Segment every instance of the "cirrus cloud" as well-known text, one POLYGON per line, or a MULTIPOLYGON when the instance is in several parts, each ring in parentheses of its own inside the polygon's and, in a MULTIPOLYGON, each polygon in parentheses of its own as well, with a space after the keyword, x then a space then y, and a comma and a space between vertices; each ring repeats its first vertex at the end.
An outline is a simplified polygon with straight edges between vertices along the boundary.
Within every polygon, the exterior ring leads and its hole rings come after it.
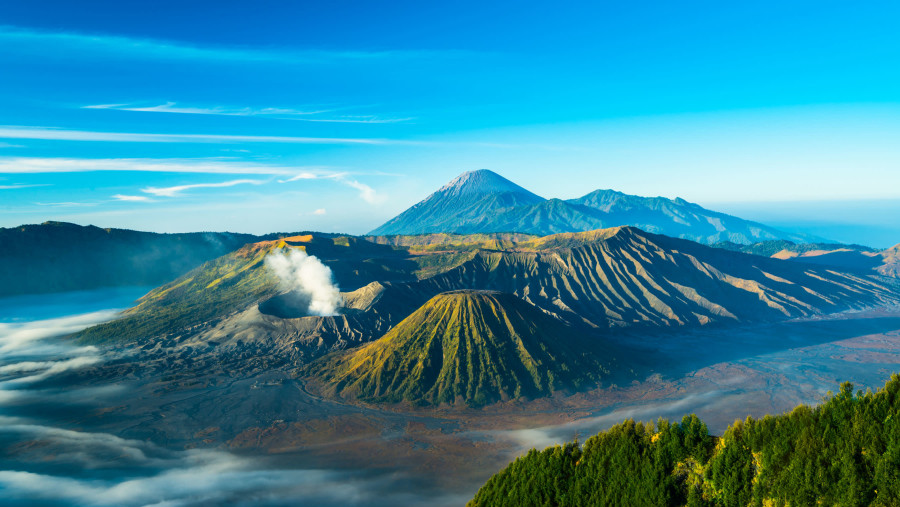
POLYGON ((0 126, 0 138, 69 141, 106 142, 149 143, 262 143, 295 144, 352 145, 424 145, 429 143, 417 141, 380 138, 350 138, 250 135, 204 134, 143 133, 75 130, 40 126, 0 126))
POLYGON ((199 106, 179 106, 175 101, 149 106, 145 106, 130 104, 102 104, 82 106, 83 109, 95 109, 137 112, 202 115, 249 117, 265 117, 310 122, 339 123, 386 124, 407 122, 415 118, 409 117, 388 117, 373 115, 336 115, 332 114, 326 117, 320 115, 346 109, 356 109, 352 107, 344 107, 327 109, 319 108, 312 108, 307 110, 278 107, 265 107, 261 108, 216 106, 209 107, 199 106))
POLYGON ((141 189, 142 192, 162 197, 174 197, 179 195, 186 190, 201 188, 222 188, 245 184, 260 185, 267 182, 263 180, 243 179, 234 180, 216 183, 206 183, 190 184, 168 187, 148 187, 141 189))
POLYGON ((0 157, 0 173, 14 174, 67 173, 76 172, 109 171, 158 172, 213 174, 248 174, 294 176, 298 174, 313 174, 313 178, 318 177, 310 171, 322 172, 328 169, 324 166, 298 166, 263 164, 250 161, 239 161, 216 158, 77 158, 52 157, 0 157))
MULTIPOLYGON (((350 177, 349 173, 331 171, 325 166, 297 166, 266 164, 249 161, 223 160, 218 158, 190 159, 139 159, 131 158, 107 159, 43 158, 39 157, 0 157, 0 173, 17 174, 65 173, 103 171, 158 172, 206 174, 254 175, 280 176, 279 184, 307 180, 331 180, 358 191, 360 198, 369 204, 380 204, 387 198, 369 185, 350 177)), ((174 197, 187 190, 199 188, 221 188, 244 184, 262 185, 270 180, 239 179, 224 182, 187 184, 168 187, 142 187, 141 192, 158 197, 174 197)), ((155 202, 148 196, 118 193, 111 196, 113 200, 127 202, 155 202)), ((64 203, 73 206, 79 203, 64 203)))
POLYGON ((116 194, 112 196, 112 198, 119 201, 136 202, 156 202, 148 196, 130 195, 116 194))
POLYGON ((378 192, 370 186, 348 177, 347 173, 316 174, 307 172, 303 172, 285 180, 279 180, 279 183, 287 183, 301 180, 328 179, 339 182, 344 185, 358 190, 360 198, 370 204, 379 204, 386 201, 386 197, 378 192))

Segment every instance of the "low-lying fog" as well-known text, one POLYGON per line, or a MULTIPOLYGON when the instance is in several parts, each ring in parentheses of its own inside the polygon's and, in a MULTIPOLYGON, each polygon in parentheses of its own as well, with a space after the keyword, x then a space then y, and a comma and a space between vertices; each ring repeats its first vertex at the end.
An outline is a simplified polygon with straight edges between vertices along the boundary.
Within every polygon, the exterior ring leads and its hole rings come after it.
MULTIPOLYGON (((299 454, 274 455, 258 452, 235 452, 218 443, 207 448, 170 448, 89 423, 91 415, 126 402, 135 391, 129 382, 69 385, 64 374, 126 355, 91 346, 77 346, 59 337, 110 318, 145 292, 136 288, 0 299, 0 487, 5 505, 424 505, 463 505, 495 468, 472 471, 461 481, 439 481, 434 469, 418 465, 418 458, 431 452, 426 446, 396 463, 395 468, 374 467, 364 459, 338 469, 316 468, 299 454)), ((862 387, 882 385, 900 362, 900 320, 895 312, 870 318, 785 324, 727 333, 710 330, 647 339, 647 347, 671 353, 670 378, 656 377, 634 386, 624 386, 622 402, 597 408, 581 407, 578 420, 528 429, 462 430, 452 438, 498 444, 489 451, 472 444, 467 452, 493 452, 500 464, 531 447, 541 447, 589 435, 629 418, 651 421, 663 416, 674 420, 695 411, 718 433, 733 419, 787 409, 800 402, 814 402, 841 380, 850 380, 862 387), (719 362, 689 359, 714 339, 723 344, 716 352, 719 362), (744 353, 757 340, 761 345, 750 354, 744 353)), ((381 435, 381 445, 387 449, 397 436, 381 435)))
MULTIPOLYGON (((375 474, 364 469, 343 471, 304 469, 301 462, 290 468, 265 457, 242 456, 220 449, 167 449, 149 442, 128 439, 82 427, 71 427, 71 416, 128 396, 128 383, 80 388, 53 384, 51 377, 69 370, 95 364, 109 358, 110 353, 93 346, 76 346, 58 337, 110 319, 121 309, 127 307, 147 290, 137 288, 0 299, 0 484, 4 505, 254 505, 412 505, 424 501, 414 490, 397 486, 407 481, 397 474, 375 474)), ((468 499, 450 494, 435 503, 458 506, 468 499)))

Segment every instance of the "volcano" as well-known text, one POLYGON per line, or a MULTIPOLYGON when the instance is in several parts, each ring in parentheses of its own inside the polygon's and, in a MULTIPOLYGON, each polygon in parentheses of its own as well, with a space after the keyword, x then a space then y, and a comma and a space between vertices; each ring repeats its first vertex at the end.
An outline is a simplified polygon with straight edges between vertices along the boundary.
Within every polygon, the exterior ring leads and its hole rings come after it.
POLYGON ((409 402, 415 404, 462 404, 477 406, 492 402, 527 397, 546 396, 563 389, 578 389, 597 384, 609 372, 608 365, 612 358, 603 356, 603 347, 595 340, 589 344, 572 328, 517 297, 501 292, 464 290, 442 293, 432 298, 381 338, 358 349, 327 356, 311 366, 310 371, 338 395, 373 402, 409 402))

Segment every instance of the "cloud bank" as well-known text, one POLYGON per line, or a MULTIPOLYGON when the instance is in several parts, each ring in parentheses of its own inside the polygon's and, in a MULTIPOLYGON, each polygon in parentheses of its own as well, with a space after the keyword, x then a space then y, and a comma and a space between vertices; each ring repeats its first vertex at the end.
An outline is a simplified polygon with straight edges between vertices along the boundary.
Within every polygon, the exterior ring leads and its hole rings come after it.
POLYGON ((104 310, 100 311, 71 316, 20 323, 0 323, 0 359, 21 354, 34 355, 49 355, 58 354, 63 351, 81 351, 96 350, 96 347, 78 347, 57 342, 44 342, 47 338, 76 332, 89 326, 110 320, 118 314, 118 310, 104 310))

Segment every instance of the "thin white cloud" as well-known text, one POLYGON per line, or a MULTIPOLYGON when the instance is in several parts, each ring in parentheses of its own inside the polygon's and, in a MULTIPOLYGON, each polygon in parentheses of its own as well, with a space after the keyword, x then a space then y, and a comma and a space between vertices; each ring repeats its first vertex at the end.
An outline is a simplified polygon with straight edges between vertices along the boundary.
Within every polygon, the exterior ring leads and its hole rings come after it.
MULTIPOLYGON (((21 174, 109 171, 164 172, 177 173, 220 174, 282 176, 287 178, 277 181, 284 183, 306 180, 332 180, 358 191, 361 198, 371 204, 381 204, 387 199, 370 186, 350 177, 345 173, 328 172, 323 166, 307 167, 280 166, 238 161, 226 161, 211 159, 76 159, 56 158, 0 157, 0 173, 21 174)), ((161 188, 151 186, 140 190, 145 193, 162 197, 172 197, 185 190, 207 187, 227 187, 242 184, 262 184, 264 180, 241 179, 220 183, 204 183, 161 188)), ((57 202, 49 203, 38 202, 37 205, 50 206, 94 206, 98 203, 57 202)), ((115 194, 111 198, 121 201, 144 201, 139 196, 124 194, 115 194)))
POLYGON ((0 190, 11 190, 16 189, 47 186, 51 184, 14 184, 10 185, 0 185, 0 190))
POLYGON ((83 106, 84 109, 106 109, 137 112, 151 112, 181 114, 213 115, 226 116, 302 116, 319 114, 332 111, 328 109, 316 109, 307 111, 285 108, 248 108, 206 107, 180 107, 174 102, 167 102, 163 104, 152 106, 138 106, 127 104, 107 104, 83 106))
POLYGON ((18 145, 4 142, 0 142, 0 148, 22 148, 25 146, 21 145, 18 145))
POLYGON ((320 208, 315 210, 311 213, 314 215, 323 216, 321 215, 326 215, 326 209, 324 208, 320 208))
POLYGON ((232 47, 191 45, 180 42, 106 35, 40 31, 0 25, 0 44, 15 49, 17 53, 42 53, 48 47, 52 47, 56 56, 68 56, 79 59, 91 59, 99 57, 126 57, 131 59, 224 62, 231 64, 237 62, 283 64, 325 64, 340 61, 378 61, 445 58, 471 58, 479 53, 456 50, 400 50, 378 51, 317 50, 263 49, 232 47))
POLYGON ((411 117, 388 118, 371 115, 346 115, 326 117, 308 117, 332 112, 342 109, 354 109, 349 107, 344 107, 333 109, 320 109, 302 110, 287 108, 252 108, 248 107, 240 108, 232 108, 219 106, 213 107, 201 107, 179 106, 174 102, 167 102, 163 104, 151 106, 140 106, 129 104, 104 104, 83 106, 82 109, 100 109, 139 112, 228 116, 250 117, 256 116, 312 122, 335 123, 385 124, 406 122, 416 119, 411 117))
POLYGON ((292 177, 284 180, 279 180, 279 183, 294 182, 292 181, 304 180, 317 179, 321 177, 313 173, 303 172, 292 177))
POLYGON ((325 166, 291 166, 262 164, 251 162, 210 159, 138 159, 132 158, 102 159, 45 158, 37 157, 0 157, 0 173, 15 174, 59 173, 78 172, 105 171, 163 172, 176 173, 229 174, 250 174, 288 176, 293 177, 299 175, 309 174, 313 171, 321 172, 327 170, 325 166))
POLYGON ((154 202, 154 200, 147 196, 131 195, 116 194, 110 197, 118 201, 137 202, 154 202))
POLYGON ((260 185, 266 182, 262 180, 244 179, 235 180, 217 183, 206 183, 192 184, 168 187, 161 188, 157 187, 149 187, 141 189, 142 192, 162 197, 174 197, 179 195, 186 190, 201 188, 217 188, 230 187, 245 184, 260 185))
POLYGON ((363 117, 356 116, 356 117, 321 118, 310 118, 300 119, 303 121, 312 122, 335 123, 350 123, 373 124, 405 123, 417 119, 413 117, 397 118, 381 118, 373 116, 363 117))
POLYGON ((92 202, 78 202, 71 201, 67 202, 35 202, 34 204, 39 206, 58 207, 87 207, 96 206, 100 203, 92 202))
POLYGON ((375 189, 367 185, 355 180, 342 177, 337 178, 336 180, 359 191, 360 193, 360 197, 365 201, 371 204, 378 204, 384 202, 386 199, 382 196, 376 193, 375 189))
POLYGON ((315 137, 234 135, 204 134, 170 134, 146 133, 107 132, 72 130, 35 126, 0 126, 0 138, 70 141, 105 142, 160 143, 268 143, 291 144, 337 144, 360 145, 421 145, 426 143, 414 141, 378 138, 337 138, 315 137))
POLYGON ((300 180, 323 179, 329 179, 358 190, 361 198, 365 201, 371 204, 378 204, 382 203, 386 200, 385 196, 378 194, 376 190, 370 186, 348 177, 346 173, 317 174, 311 173, 300 173, 288 179, 283 180, 279 180, 279 183, 286 183, 300 180))

